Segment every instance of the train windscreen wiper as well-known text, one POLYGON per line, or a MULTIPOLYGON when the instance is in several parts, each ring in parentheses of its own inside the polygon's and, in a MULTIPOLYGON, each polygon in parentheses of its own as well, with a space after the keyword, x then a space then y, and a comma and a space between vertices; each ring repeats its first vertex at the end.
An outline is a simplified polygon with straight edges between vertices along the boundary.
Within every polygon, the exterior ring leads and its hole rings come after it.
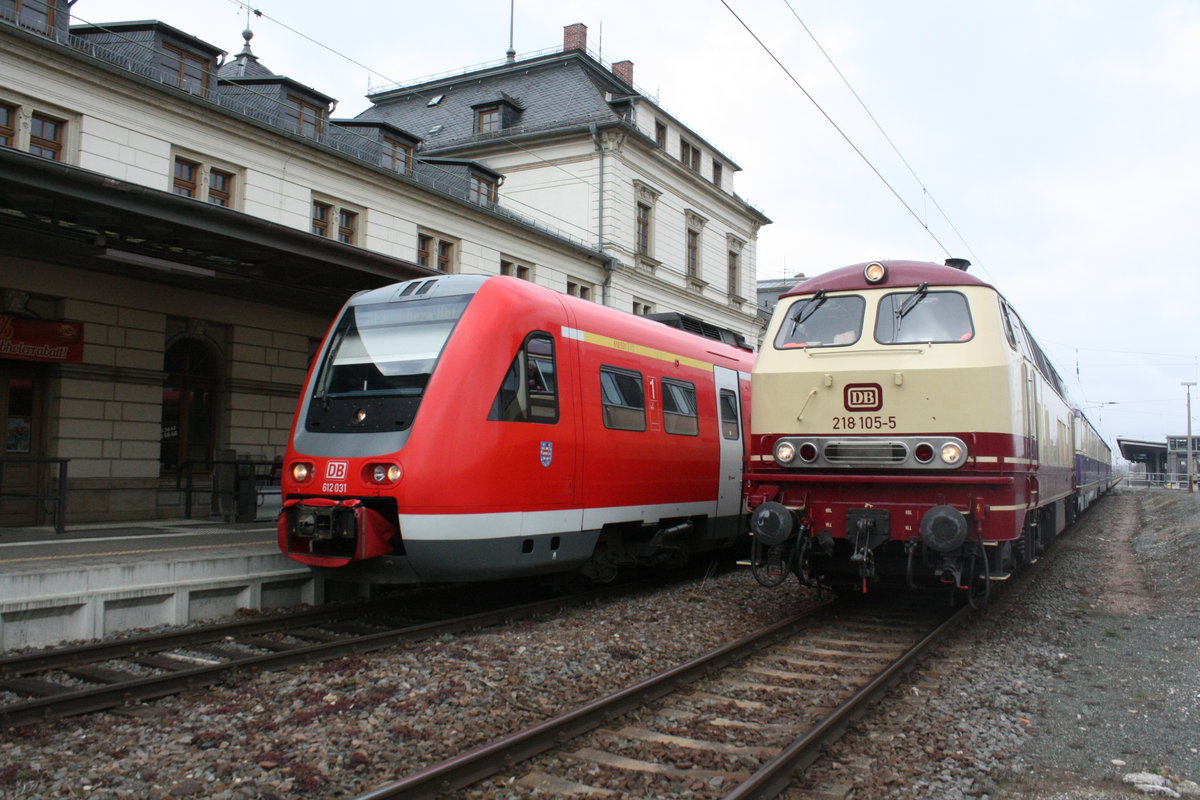
POLYGON ((904 302, 899 309, 895 312, 896 320, 896 327, 898 331, 904 317, 914 309, 927 295, 928 291, 928 283, 922 283, 904 302))
POLYGON ((826 301, 825 290, 821 289, 816 292, 811 298, 801 305, 793 321, 793 331, 810 318, 826 301))

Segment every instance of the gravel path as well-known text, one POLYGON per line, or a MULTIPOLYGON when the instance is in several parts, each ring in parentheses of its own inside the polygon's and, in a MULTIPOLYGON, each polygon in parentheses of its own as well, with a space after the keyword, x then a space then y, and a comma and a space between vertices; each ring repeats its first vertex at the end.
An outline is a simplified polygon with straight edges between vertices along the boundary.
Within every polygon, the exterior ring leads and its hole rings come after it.
MULTIPOLYGON (((1200 495, 1147 490, 1115 494, 1090 511, 1041 563, 1025 590, 1007 592, 967 635, 942 648, 941 659, 912 673, 881 708, 849 733, 788 797, 797 800, 1091 800, 1200 793, 1188 780, 1200 775, 1200 495), (1141 771, 1164 785, 1140 790, 1122 779, 1141 771)), ((793 581, 776 590, 760 589, 744 571, 647 595, 465 636, 447 637, 404 649, 259 676, 145 706, 146 714, 99 714, 0 732, 0 796, 8 800, 43 798, 212 798, 220 800, 351 797, 369 788, 692 657, 715 645, 798 611, 815 599, 793 581)))
POLYGON ((809 775, 804 792, 792 792, 792 798, 1044 800, 1200 796, 1200 709, 1200 494, 1120 490, 1089 511, 1037 567, 1027 588, 1005 594, 967 638, 942 649, 943 660, 914 672, 877 713, 831 749, 832 760, 809 775))

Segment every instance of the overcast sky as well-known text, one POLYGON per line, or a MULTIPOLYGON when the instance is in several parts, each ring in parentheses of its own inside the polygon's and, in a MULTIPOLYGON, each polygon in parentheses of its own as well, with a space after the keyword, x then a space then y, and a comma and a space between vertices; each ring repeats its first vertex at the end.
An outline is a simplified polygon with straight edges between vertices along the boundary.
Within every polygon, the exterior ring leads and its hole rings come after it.
MULTIPOLYGON (((368 92, 503 59, 509 45, 510 1, 515 5, 514 44, 519 56, 561 47, 563 25, 587 24, 590 49, 607 61, 633 60, 636 86, 740 166, 735 190, 774 221, 759 232, 759 278, 810 275, 880 257, 941 261, 948 255, 969 258, 974 272, 1005 293, 1057 365, 1075 399, 1114 447, 1116 436, 1157 441, 1186 430, 1184 381, 1200 381, 1200 3, 1189 0, 723 0, 442 0, 436 3, 386 3, 370 0, 264 0, 252 4, 253 51, 268 68, 339 99, 335 117, 351 117, 369 106, 368 92)), ((246 4, 233 0, 77 0, 74 23, 158 19, 236 55, 247 20, 246 4)), ((1200 433, 1200 393, 1193 389, 1193 433, 1200 433)))

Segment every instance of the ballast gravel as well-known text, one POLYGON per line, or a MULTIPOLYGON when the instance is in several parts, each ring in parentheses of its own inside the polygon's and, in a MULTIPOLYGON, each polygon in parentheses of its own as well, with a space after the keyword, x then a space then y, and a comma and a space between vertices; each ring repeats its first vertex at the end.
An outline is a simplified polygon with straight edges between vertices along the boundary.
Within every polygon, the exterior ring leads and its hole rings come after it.
MULTIPOLYGON (((39 798, 212 798, 216 800, 347 798, 669 667, 812 604, 817 596, 792 581, 777 589, 763 589, 743 570, 552 616, 287 671, 247 675, 222 685, 150 703, 125 713, 103 713, 0 731, 0 797, 16 800, 39 798)), ((876 710, 851 729, 785 796, 792 798, 854 800, 1044 800, 1200 796, 1200 704, 1200 496, 1164 490, 1120 490, 1090 510, 1025 579, 1001 592, 988 611, 907 677, 876 710)))

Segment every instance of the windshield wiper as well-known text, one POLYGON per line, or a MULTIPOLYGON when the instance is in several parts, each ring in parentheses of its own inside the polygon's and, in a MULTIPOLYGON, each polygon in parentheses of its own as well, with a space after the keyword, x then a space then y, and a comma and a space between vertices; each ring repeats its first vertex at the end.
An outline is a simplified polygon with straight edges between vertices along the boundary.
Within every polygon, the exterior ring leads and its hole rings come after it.
POLYGON ((895 312, 897 327, 898 330, 903 319, 910 312, 927 296, 928 290, 928 283, 922 283, 904 302, 899 309, 895 312))
POLYGON ((824 289, 820 289, 811 298, 801 305, 793 321, 793 332, 816 312, 826 300, 824 289))

